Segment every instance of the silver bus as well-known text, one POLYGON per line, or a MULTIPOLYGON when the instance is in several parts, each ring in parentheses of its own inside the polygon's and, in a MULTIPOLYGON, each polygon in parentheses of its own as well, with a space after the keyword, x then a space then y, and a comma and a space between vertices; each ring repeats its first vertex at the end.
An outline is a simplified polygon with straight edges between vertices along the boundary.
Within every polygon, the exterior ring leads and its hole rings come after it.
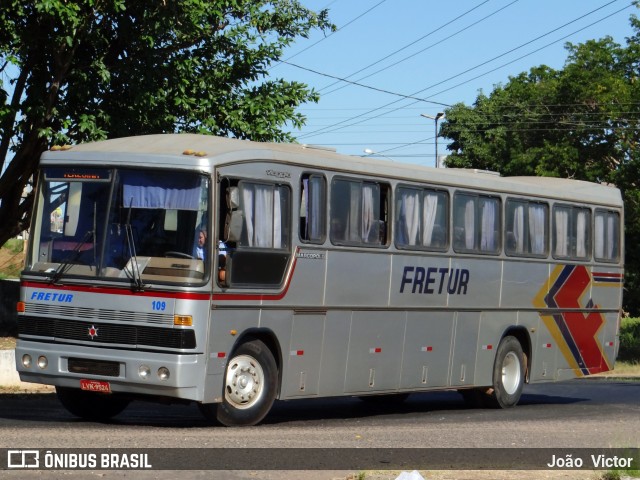
POLYGON ((16 363, 22 381, 54 385, 62 405, 73 414, 86 419, 107 419, 121 412, 132 399, 195 401, 205 416, 227 425, 254 425, 266 416, 274 401, 342 395, 400 401, 410 393, 452 388, 474 403, 502 408, 516 406, 524 384, 568 379, 611 370, 616 358, 623 283, 623 205, 618 188, 558 178, 503 177, 489 172, 431 168, 340 155, 328 150, 299 145, 257 143, 187 133, 124 138, 52 149, 42 155, 27 258, 21 280, 16 363))

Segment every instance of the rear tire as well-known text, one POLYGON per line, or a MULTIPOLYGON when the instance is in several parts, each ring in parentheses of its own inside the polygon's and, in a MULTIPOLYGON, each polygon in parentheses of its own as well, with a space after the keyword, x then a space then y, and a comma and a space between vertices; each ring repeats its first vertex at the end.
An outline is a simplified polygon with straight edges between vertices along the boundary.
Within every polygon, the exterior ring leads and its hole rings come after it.
POLYGON ((56 392, 59 400, 66 410, 73 415, 86 420, 95 421, 106 421, 119 414, 129 405, 130 400, 119 396, 116 394, 109 394, 89 392, 74 388, 60 387, 56 387, 56 392))
POLYGON ((275 399, 277 391, 278 369, 273 355, 267 346, 260 340, 253 340, 242 344, 233 352, 226 369, 223 401, 218 404, 199 404, 199 408, 206 418, 210 420, 214 419, 226 426, 250 426, 259 423, 267 414, 271 408, 275 399))
POLYGON ((525 360, 523 350, 519 341, 514 336, 507 336, 502 339, 497 349, 493 372, 493 387, 487 399, 488 406, 495 408, 510 408, 515 406, 518 402, 522 393, 525 377, 525 360))

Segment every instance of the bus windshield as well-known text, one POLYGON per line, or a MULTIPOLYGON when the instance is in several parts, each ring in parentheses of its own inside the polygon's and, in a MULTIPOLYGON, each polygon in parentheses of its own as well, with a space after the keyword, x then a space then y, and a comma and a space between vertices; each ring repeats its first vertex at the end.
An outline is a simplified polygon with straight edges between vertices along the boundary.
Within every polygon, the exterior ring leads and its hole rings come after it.
POLYGON ((43 170, 39 184, 38 203, 32 229, 32 247, 25 271, 49 276, 53 283, 67 276, 86 276, 127 281, 141 287, 146 283, 203 283, 207 272, 206 264, 208 245, 208 177, 201 174, 175 171, 49 167, 43 170))

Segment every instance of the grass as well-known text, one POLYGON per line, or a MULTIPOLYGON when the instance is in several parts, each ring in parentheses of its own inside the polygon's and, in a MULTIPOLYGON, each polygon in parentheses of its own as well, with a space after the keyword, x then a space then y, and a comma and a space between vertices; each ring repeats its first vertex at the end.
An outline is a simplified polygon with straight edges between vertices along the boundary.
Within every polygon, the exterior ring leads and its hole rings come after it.
POLYGON ((624 478, 640 478, 640 470, 621 470, 623 471, 615 470, 611 470, 613 471, 608 471, 602 474, 599 478, 601 480, 621 480, 624 478))
POLYGON ((611 373, 614 375, 628 375, 632 374, 636 375, 640 375, 640 361, 633 361, 629 362, 625 361, 617 361, 614 369, 611 373))
POLYGON ((12 337, 0 337, 0 350, 10 350, 15 348, 16 343, 16 339, 12 337))
POLYGON ((24 259, 24 241, 20 239, 10 239, 5 245, 0 248, 0 279, 18 278, 23 267, 24 259))

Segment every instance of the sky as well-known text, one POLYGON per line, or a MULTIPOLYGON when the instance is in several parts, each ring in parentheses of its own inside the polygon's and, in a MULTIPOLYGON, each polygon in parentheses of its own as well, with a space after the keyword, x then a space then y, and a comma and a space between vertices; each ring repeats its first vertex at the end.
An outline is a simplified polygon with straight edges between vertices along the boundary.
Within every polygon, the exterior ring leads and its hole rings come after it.
MULTIPOLYGON (((330 21, 339 29, 333 34, 314 32, 309 39, 300 39, 284 53, 284 62, 271 67, 270 76, 303 82, 321 93, 320 103, 303 105, 297 110, 307 117, 306 127, 292 132, 300 143, 334 148, 340 153, 435 166, 435 121, 420 115, 434 116, 456 102, 472 106, 480 91, 489 95, 496 85, 507 83, 510 77, 540 65, 561 69, 567 60, 566 42, 576 44, 609 36, 622 46, 633 32, 628 21, 631 15, 640 13, 630 0, 399 0, 300 0, 304 6, 315 11, 328 8, 330 21)), ((446 155, 446 139, 438 138, 438 155, 446 155)))

